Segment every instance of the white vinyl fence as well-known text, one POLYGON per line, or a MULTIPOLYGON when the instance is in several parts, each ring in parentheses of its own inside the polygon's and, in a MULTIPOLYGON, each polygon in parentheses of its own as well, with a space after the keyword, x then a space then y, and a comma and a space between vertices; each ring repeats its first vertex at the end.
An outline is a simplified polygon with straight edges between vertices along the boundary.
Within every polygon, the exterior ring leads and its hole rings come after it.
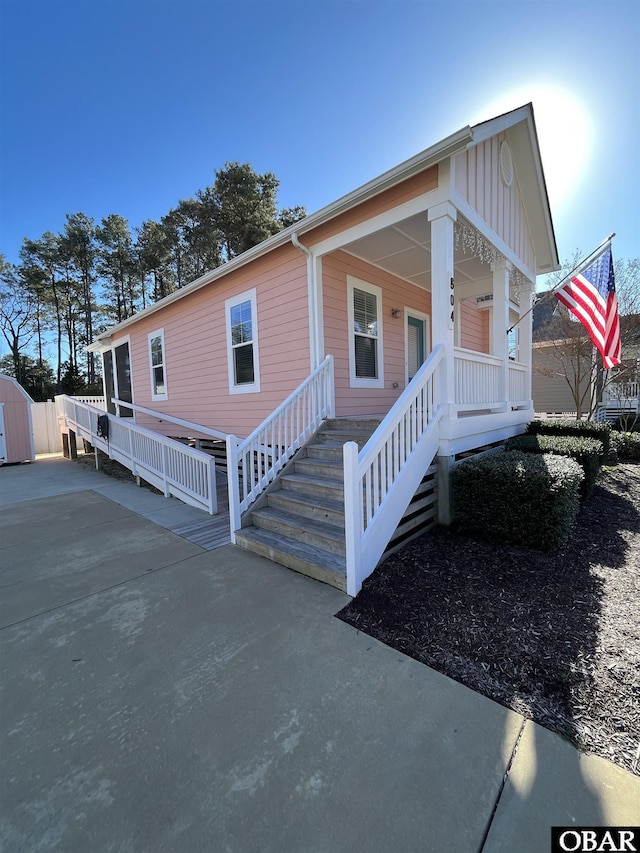
POLYGON ((31 409, 35 454, 57 453, 61 452, 62 448, 61 436, 57 420, 56 404, 52 401, 45 402, 32 402, 31 409))

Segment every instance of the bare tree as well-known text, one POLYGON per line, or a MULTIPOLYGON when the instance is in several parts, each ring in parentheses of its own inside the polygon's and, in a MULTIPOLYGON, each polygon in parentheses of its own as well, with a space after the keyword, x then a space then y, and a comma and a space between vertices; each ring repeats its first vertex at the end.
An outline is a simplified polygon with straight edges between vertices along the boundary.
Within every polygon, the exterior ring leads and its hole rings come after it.
POLYGON ((23 350, 30 344, 36 334, 35 314, 30 295, 20 278, 15 267, 5 261, 4 256, 0 255, 0 329, 9 346, 14 368, 14 375, 17 381, 21 383, 22 377, 21 372, 23 350))
POLYGON ((633 381, 636 375, 638 355, 640 344, 640 259, 615 262, 614 267, 621 328, 622 363, 616 368, 604 371, 600 355, 594 346, 585 329, 550 292, 578 265, 580 253, 576 252, 573 258, 563 264, 562 269, 548 277, 546 283, 548 289, 542 294, 534 315, 534 341, 546 343, 553 366, 533 365, 539 373, 564 377, 569 387, 578 419, 585 415, 592 418, 604 391, 612 385, 633 381))

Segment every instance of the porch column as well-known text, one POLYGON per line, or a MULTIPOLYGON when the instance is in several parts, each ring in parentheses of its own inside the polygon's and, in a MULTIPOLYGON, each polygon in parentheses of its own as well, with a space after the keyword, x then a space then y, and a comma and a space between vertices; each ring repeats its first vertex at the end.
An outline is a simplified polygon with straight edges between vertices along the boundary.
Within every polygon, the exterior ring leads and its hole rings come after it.
MULTIPOLYGON (((456 210, 451 203, 446 202, 429 209, 428 218, 431 228, 431 258, 432 346, 443 344, 444 356, 434 377, 434 395, 436 404, 441 404, 443 408, 441 425, 456 417, 454 346, 455 301, 454 292, 454 226, 457 216, 456 210)), ((438 522, 446 526, 452 523, 452 498, 450 488, 450 475, 452 460, 445 442, 441 441, 438 459, 438 522)))
POLYGON ((526 365, 525 388, 530 407, 533 408, 532 391, 532 335, 533 313, 532 309, 534 288, 534 282, 527 280, 520 285, 519 312, 520 321, 518 326, 519 330, 518 339, 518 361, 526 365))
POLYGON ((505 260, 497 260, 492 264, 493 278, 492 344, 492 354, 501 359, 501 366, 499 370, 498 385, 496 392, 497 404, 503 412, 508 410, 509 392, 509 375, 508 340, 507 331, 510 327, 509 316, 509 278, 510 264, 505 260))
POLYGON ((454 337, 454 316, 455 312, 454 285, 454 226, 457 216, 456 208, 450 202, 445 202, 428 209, 428 218, 431 228, 431 278, 432 348, 441 343, 444 347, 444 357, 435 378, 435 402, 443 405, 443 420, 455 417, 454 337))

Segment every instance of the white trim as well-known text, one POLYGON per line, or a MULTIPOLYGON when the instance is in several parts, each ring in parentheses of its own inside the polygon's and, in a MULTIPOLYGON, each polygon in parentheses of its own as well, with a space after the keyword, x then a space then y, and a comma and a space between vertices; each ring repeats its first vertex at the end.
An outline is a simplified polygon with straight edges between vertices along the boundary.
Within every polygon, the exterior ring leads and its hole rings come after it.
POLYGON ((384 388, 384 358, 383 335, 382 288, 349 275, 347 275, 347 306, 349 345, 349 368, 350 388, 384 388), (356 377, 355 351, 354 342, 355 329, 353 300, 354 296, 354 288, 373 294, 376 298, 377 316, 377 334, 376 339, 377 343, 376 358, 377 376, 373 378, 356 377))
MULTIPOLYGON (((112 352, 113 381, 114 385, 114 395, 116 399, 120 399, 120 390, 118 386, 118 382, 116 358, 115 350, 119 347, 126 343, 128 346, 130 379, 132 403, 135 399, 133 376, 134 372, 132 359, 130 334, 128 334, 112 341, 110 348, 112 352)), ((116 413, 120 417, 120 406, 116 406, 116 413)), ((107 399, 103 380, 103 389, 105 392, 105 399, 108 406, 109 401, 107 399)), ((132 419, 135 424, 135 410, 133 410, 133 415, 132 419)), ((124 409, 130 407, 123 404, 124 409)))
POLYGON ((168 392, 166 362, 166 354, 164 336, 164 329, 160 328, 148 334, 148 352, 150 373, 151 389, 151 397, 152 401, 162 401, 168 399, 168 392), (160 343, 162 360, 160 365, 153 365, 152 350, 151 346, 152 340, 159 337, 160 343), (158 366, 162 367, 163 376, 164 392, 159 394, 155 392, 155 382, 154 369, 158 366))
POLYGON ((0 466, 7 463, 6 434, 4 419, 4 409, 5 403, 0 401, 0 466))
POLYGON ((317 257, 312 253, 313 259, 315 291, 315 304, 316 342, 316 350, 312 365, 313 369, 323 362, 326 355, 325 351, 324 330, 323 271, 323 263, 321 257, 317 257))
POLYGON ((254 288, 230 298, 225 301, 225 319, 227 346, 227 363, 228 369, 229 391, 231 395, 260 392, 260 378, 259 355, 258 330, 257 290, 254 288), (254 379, 253 383, 236 384, 235 379, 233 348, 231 333, 231 308, 248 301, 251 305, 251 313, 253 357, 254 379))
POLYGON ((414 198, 409 201, 367 219, 360 223, 310 246, 314 255, 319 256, 328 254, 341 248, 345 248, 348 244, 405 220, 420 213, 425 212, 433 206, 447 201, 448 197, 442 187, 438 186, 437 188, 414 198))
POLYGON ((405 384, 409 384, 408 369, 408 320, 409 316, 422 321, 424 325, 424 362, 427 359, 431 351, 430 316, 420 311, 415 310, 406 306, 404 308, 404 338, 405 360, 405 384))

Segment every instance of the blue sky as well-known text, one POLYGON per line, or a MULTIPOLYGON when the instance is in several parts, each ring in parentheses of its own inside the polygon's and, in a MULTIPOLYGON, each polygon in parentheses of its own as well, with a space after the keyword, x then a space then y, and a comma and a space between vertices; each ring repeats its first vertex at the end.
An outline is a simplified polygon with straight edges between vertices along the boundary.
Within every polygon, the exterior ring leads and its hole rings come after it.
POLYGON ((66 214, 82 211, 99 220, 111 213, 121 213, 134 226, 162 216, 181 199, 210 184, 225 161, 249 162, 258 172, 273 171, 280 181, 279 205, 304 205, 310 214, 458 129, 533 101, 560 257, 566 260, 579 248, 586 255, 614 230, 614 259, 640 257, 640 3, 529 0, 450 2, 423 0, 300 0, 296 2, 192 0, 0 0, 1 169, 0 251, 14 263, 23 238, 63 229, 66 214))

